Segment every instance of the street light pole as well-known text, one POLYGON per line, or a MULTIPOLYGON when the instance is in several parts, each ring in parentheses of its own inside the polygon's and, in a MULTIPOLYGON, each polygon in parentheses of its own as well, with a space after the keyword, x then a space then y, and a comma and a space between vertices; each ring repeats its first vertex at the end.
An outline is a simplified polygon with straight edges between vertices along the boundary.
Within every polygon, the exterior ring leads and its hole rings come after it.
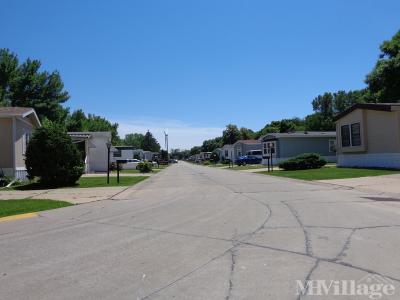
POLYGON ((165 138, 165 148, 167 152, 167 160, 169 163, 169 154, 168 150, 169 152, 168 141, 168 134, 165 130, 164 132, 165 138))
POLYGON ((106 144, 108 152, 107 157, 107 184, 109 184, 110 167, 110 154, 111 142, 107 142, 106 144))

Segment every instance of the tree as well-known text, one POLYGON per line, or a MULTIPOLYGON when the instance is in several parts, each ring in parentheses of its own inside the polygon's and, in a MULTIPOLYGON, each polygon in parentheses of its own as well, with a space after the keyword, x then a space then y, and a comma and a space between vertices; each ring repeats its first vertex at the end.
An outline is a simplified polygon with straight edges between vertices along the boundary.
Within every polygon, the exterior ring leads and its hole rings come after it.
POLYGON ((167 161, 168 159, 168 152, 165 150, 161 150, 160 152, 160 156, 161 160, 167 161))
POLYGON ((369 102, 370 98, 369 91, 368 89, 361 89, 363 90, 348 91, 350 92, 343 91, 339 91, 333 94, 333 110, 334 114, 340 113, 351 107, 353 105, 357 103, 360 103, 369 102))
POLYGON ((78 132, 85 131, 86 129, 87 118, 83 110, 80 109, 75 111, 72 114, 67 117, 66 123, 67 131, 72 132, 78 132))
POLYGON ((189 150, 171 149, 171 158, 175 159, 179 159, 180 160, 189 158, 190 154, 190 150, 189 150))
POLYGON ((0 49, 0 99, 1 105, 8 106, 30 107, 34 108, 40 119, 46 118, 52 121, 63 122, 68 113, 67 109, 63 108, 61 104, 67 101, 70 98, 68 92, 64 90, 64 85, 58 72, 54 71, 50 73, 46 71, 40 71, 41 63, 39 60, 34 60, 28 59, 20 65, 16 55, 7 49, 0 49))
POLYGON ((394 102, 400 100, 400 31, 398 31, 391 40, 383 42, 380 47, 381 53, 379 58, 373 70, 366 76, 366 81, 373 98, 378 102, 394 102))
POLYGON ((221 144, 222 142, 222 138, 220 137, 216 137, 216 138, 203 141, 203 143, 201 147, 201 151, 204 152, 212 152, 216 149, 222 146, 221 144))
POLYGON ((254 137, 254 131, 250 129, 243 127, 241 127, 239 131, 240 131, 241 138, 242 140, 246 140, 253 139, 254 137))
POLYGON ((285 119, 283 120, 281 120, 279 124, 279 132, 282 133, 287 133, 296 131, 296 127, 292 120, 285 119))
POLYGON ((145 135, 144 134, 144 139, 142 147, 143 150, 146 151, 159 152, 161 148, 160 145, 156 139, 155 139, 150 131, 147 131, 145 135))
POLYGON ((199 146, 195 146, 191 148, 190 151, 190 155, 200 154, 199 153, 201 152, 201 147, 199 146))
POLYGON ((95 132, 102 131, 111 131, 112 136, 111 141, 114 145, 120 145, 120 139, 118 135, 118 123, 112 123, 103 117, 92 114, 85 115, 85 114, 82 110, 78 110, 69 115, 66 119, 66 127, 67 131, 91 131, 95 132))
POLYGON ((335 124, 332 118, 332 116, 324 116, 320 113, 318 112, 307 116, 305 119, 306 126, 306 130, 315 131, 334 131, 335 129, 335 124))
POLYGON ((334 96, 330 93, 325 93, 322 95, 320 95, 313 99, 312 103, 313 109, 314 111, 319 113, 323 116, 327 117, 331 117, 333 114, 333 108, 334 96))
POLYGON ((69 136, 66 132, 63 126, 49 122, 44 122, 43 126, 35 131, 28 145, 26 153, 26 165, 29 179, 39 178, 40 182, 46 186, 64 186, 73 184, 79 179, 83 172, 84 168, 80 152, 69 136))
POLYGON ((222 138, 223 144, 224 145, 229 144, 233 144, 237 141, 240 140, 241 136, 240 132, 237 126, 232 124, 228 124, 223 132, 222 138))
POLYGON ((9 100, 10 92, 10 88, 11 82, 17 77, 18 61, 17 56, 13 53, 6 49, 0 49, 0 106, 10 105, 9 100))
POLYGON ((304 119, 296 118, 298 117, 294 117, 290 119, 285 119, 278 121, 271 121, 273 122, 267 124, 259 131, 258 131, 254 134, 255 138, 260 138, 260 137, 269 133, 284 133, 296 131, 304 131, 305 127, 305 123, 304 119))
POLYGON ((126 134, 123 143, 125 144, 123 145, 131 146, 135 149, 142 149, 144 141, 145 136, 143 134, 139 133, 129 133, 131 134, 126 134))

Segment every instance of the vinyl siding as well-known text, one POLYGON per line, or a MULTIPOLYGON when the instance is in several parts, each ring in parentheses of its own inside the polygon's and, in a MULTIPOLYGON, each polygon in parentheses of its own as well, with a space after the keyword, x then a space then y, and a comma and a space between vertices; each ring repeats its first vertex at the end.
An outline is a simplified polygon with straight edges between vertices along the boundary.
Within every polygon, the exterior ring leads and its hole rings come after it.
POLYGON ((0 168, 13 168, 13 145, 12 138, 13 140, 12 133, 12 118, 4 118, 0 119, 0 133, 1 131, 0 138, 0 168))
POLYGON ((24 146, 25 148, 24 141, 24 135, 27 134, 32 134, 34 130, 33 126, 22 121, 17 119, 16 122, 16 131, 15 152, 15 159, 16 163, 15 167, 18 168, 25 168, 25 161, 24 146))
POLYGON ((331 156, 336 154, 333 152, 329 152, 329 141, 336 138, 321 137, 321 138, 317 137, 309 138, 305 137, 301 138, 296 138, 290 137, 292 138, 279 138, 277 145, 277 158, 286 158, 295 156, 304 153, 318 153, 323 156, 331 156))

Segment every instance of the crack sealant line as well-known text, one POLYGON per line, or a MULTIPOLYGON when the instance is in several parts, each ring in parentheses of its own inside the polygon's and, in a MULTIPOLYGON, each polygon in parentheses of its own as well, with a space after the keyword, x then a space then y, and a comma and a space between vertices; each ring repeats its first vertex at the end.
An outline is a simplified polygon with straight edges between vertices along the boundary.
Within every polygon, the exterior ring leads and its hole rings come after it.
POLYGON ((243 236, 247 236, 247 240, 264 228, 270 219, 272 215, 272 210, 269 204, 263 202, 257 199, 250 197, 250 196, 243 193, 238 193, 227 185, 225 184, 220 183, 206 175, 202 173, 200 175, 204 177, 208 180, 214 183, 218 183, 218 185, 223 187, 228 190, 236 194, 240 194, 243 197, 251 201, 254 201, 267 208, 267 216, 261 225, 258 227, 253 231, 246 234, 243 236))
POLYGON ((304 292, 298 295, 297 300, 301 300, 302 296, 306 295, 308 291, 309 287, 309 285, 307 283, 310 279, 314 271, 318 268, 320 260, 318 259, 317 259, 314 264, 312 268, 311 268, 304 281, 304 286, 305 284, 306 288, 304 292))
POLYGON ((309 233, 303 223, 298 212, 290 205, 284 201, 281 202, 286 205, 301 227, 303 229, 305 244, 306 253, 311 256, 313 256, 312 243, 309 233))
POLYGON ((142 299, 140 300, 148 299, 152 296, 169 287, 184 279, 194 273, 205 267, 214 261, 222 257, 231 251, 235 246, 232 246, 221 254, 215 256, 206 262, 196 267, 190 271, 181 276, 175 280, 157 289, 145 296, 139 299, 142 299))
POLYGON ((231 258, 231 266, 229 278, 229 286, 227 294, 228 295, 224 298, 227 300, 231 299, 233 287, 234 286, 233 279, 234 274, 236 265, 236 257, 235 250, 234 248, 230 250, 231 258))
POLYGON ((345 254, 345 253, 350 247, 351 243, 351 239, 354 234, 355 233, 357 229, 352 229, 352 230, 345 241, 342 248, 333 260, 337 261, 342 258, 345 254))
POLYGON ((312 259, 318 260, 321 262, 331 263, 337 265, 357 270, 362 271, 366 273, 379 275, 400 283, 400 278, 396 278, 389 275, 386 275, 376 271, 358 266, 353 265, 349 263, 333 260, 335 259, 330 259, 321 257, 311 256, 305 253, 294 251, 283 249, 268 246, 260 245, 256 244, 247 242, 243 242, 242 245, 247 245, 253 247, 267 249, 273 251, 286 253, 290 254, 299 255, 304 257, 308 257, 312 259))

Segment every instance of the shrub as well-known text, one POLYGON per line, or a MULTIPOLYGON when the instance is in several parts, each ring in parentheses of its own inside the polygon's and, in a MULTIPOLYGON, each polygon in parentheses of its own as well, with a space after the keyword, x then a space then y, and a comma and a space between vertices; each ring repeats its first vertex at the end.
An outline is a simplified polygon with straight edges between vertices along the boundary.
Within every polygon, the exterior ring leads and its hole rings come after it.
POLYGON ((285 170, 296 170, 315 169, 320 168, 326 164, 326 160, 322 158, 319 154, 315 153, 305 153, 299 155, 294 158, 279 163, 279 167, 285 170))
POLYGON ((65 186, 74 184, 82 176, 84 169, 84 165, 82 161, 82 156, 80 152, 67 134, 62 126, 49 123, 43 127, 36 130, 28 145, 26 153, 26 165, 29 179, 39 178, 39 182, 47 186, 65 186))
POLYGON ((146 162, 140 162, 137 167, 137 168, 141 173, 145 173, 152 172, 152 167, 153 167, 151 162, 144 161, 146 162))
POLYGON ((210 161, 209 160, 205 160, 203 163, 203 165, 210 165, 210 161))
POLYGON ((8 185, 12 180, 12 178, 7 176, 2 176, 4 177, 0 177, 0 187, 4 187, 8 185))
POLYGON ((224 159, 220 162, 223 162, 221 163, 227 165, 231 163, 231 160, 229 159, 224 159))

